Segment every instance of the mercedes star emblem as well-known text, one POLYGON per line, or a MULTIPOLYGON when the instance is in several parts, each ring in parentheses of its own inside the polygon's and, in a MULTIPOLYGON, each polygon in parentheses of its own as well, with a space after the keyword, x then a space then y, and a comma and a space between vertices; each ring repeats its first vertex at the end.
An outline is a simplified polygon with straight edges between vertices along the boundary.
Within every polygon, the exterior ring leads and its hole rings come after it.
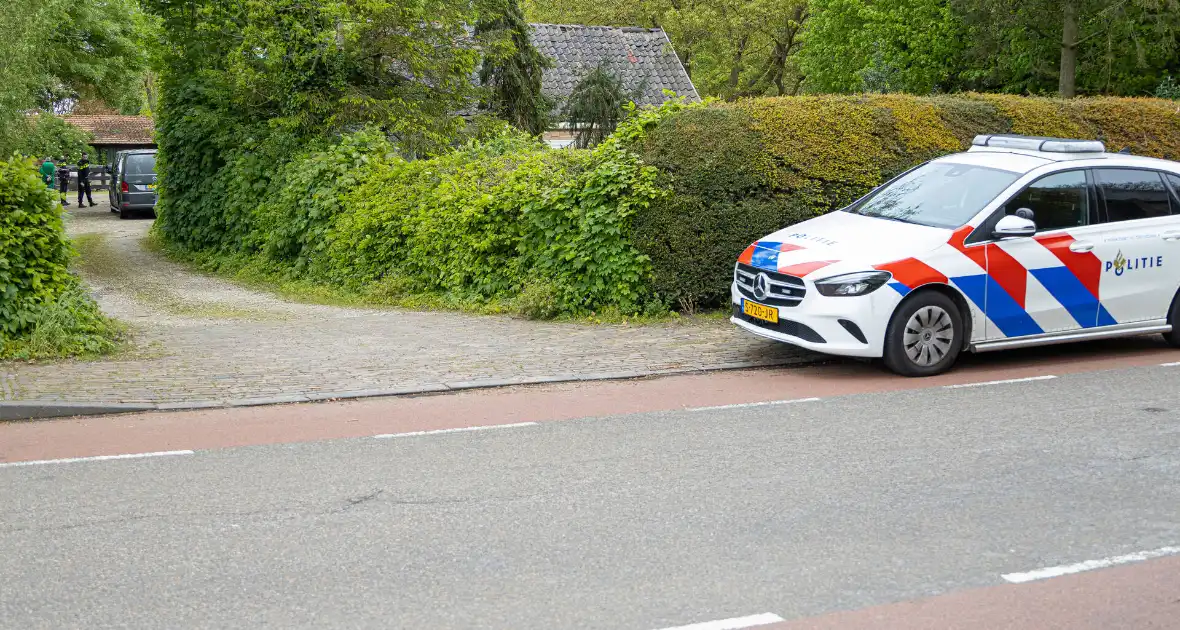
POLYGON ((768 296, 770 287, 770 278, 764 273, 760 273, 756 278, 754 284, 753 293, 756 299, 763 300, 768 296))

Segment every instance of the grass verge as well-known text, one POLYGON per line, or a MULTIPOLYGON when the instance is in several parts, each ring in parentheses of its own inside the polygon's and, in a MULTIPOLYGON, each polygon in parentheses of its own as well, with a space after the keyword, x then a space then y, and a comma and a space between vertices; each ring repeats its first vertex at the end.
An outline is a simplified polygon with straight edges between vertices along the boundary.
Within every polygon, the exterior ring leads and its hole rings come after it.
POLYGON ((50 303, 36 306, 32 310, 32 324, 28 333, 13 339, 0 339, 0 360, 17 360, 22 361, 55 360, 71 358, 89 359, 108 355, 124 350, 127 339, 127 330, 124 325, 104 315, 79 281, 60 294, 56 300, 50 303))
POLYGON ((568 323, 615 325, 639 325, 712 321, 726 318, 729 311, 718 309, 688 315, 672 312, 650 315, 625 315, 610 309, 578 317, 568 316, 548 317, 543 291, 526 291, 516 300, 485 301, 457 295, 428 293, 404 293, 396 282, 371 284, 359 289, 338 285, 328 285, 301 278, 292 278, 283 270, 246 256, 230 256, 182 249, 168 243, 153 230, 144 241, 144 248, 196 271, 229 280, 247 288, 270 293, 297 303, 359 308, 396 308, 424 311, 448 311, 482 315, 510 315, 568 323))

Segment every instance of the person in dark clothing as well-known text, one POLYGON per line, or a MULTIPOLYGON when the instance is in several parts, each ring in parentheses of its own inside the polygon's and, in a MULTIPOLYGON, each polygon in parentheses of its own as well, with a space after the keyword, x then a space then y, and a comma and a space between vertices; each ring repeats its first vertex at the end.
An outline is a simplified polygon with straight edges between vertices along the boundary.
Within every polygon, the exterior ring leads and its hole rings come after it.
POLYGON ((57 168, 57 180, 60 193, 61 206, 69 206, 68 199, 68 189, 70 177, 70 170, 64 155, 59 161, 57 168))
POLYGON ((91 187, 89 180, 90 166, 88 159, 88 154, 84 152, 78 164, 78 181, 77 185, 78 195, 78 204, 81 208, 83 204, 83 192, 91 207, 98 205, 93 201, 91 187))

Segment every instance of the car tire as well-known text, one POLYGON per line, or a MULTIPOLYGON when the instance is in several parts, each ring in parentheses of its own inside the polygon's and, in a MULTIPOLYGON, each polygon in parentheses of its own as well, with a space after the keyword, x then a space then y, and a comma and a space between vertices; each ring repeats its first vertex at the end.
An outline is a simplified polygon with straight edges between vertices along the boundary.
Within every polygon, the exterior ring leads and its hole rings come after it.
POLYGON ((887 329, 883 357, 886 367, 897 374, 909 377, 923 377, 936 375, 951 369, 962 349, 965 328, 960 310, 951 298, 937 291, 924 291, 912 295, 896 309, 887 329))
POLYGON ((124 208, 120 208, 118 211, 120 220, 131 219, 131 213, 129 209, 124 208))
POLYGON ((1180 292, 1178 292, 1172 302, 1167 319, 1167 323, 1173 326, 1172 330, 1162 335, 1166 342, 1174 348, 1180 348, 1180 292))

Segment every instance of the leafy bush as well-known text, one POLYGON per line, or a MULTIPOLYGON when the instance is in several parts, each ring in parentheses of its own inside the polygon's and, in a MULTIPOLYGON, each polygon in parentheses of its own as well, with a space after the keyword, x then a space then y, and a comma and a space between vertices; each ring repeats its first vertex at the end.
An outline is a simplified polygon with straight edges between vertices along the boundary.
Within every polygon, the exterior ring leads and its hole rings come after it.
POLYGON ((686 310, 723 304, 726 299, 736 253, 760 236, 802 220, 843 207, 902 170, 939 155, 965 149, 977 133, 1007 133, 1104 139, 1112 151, 1127 147, 1134 153, 1174 159, 1180 158, 1180 115, 1172 102, 1155 99, 1104 98, 1064 100, 998 95, 965 94, 956 96, 922 97, 887 95, 762 98, 686 110, 654 121, 637 145, 643 161, 659 170, 658 184, 672 191, 634 218, 634 244, 651 259, 654 287, 661 300, 686 310))
POLYGON ((69 124, 57 116, 45 113, 27 117, 15 126, 14 150, 22 155, 40 159, 52 156, 55 161, 62 156, 66 156, 71 160, 79 159, 82 153, 88 151, 93 155, 94 151, 88 144, 93 138, 88 132, 69 124))
POLYGON ((13 159, 6 162, 0 160, 0 359, 42 359, 105 354, 115 349, 122 335, 119 325, 103 316, 94 302, 67 268, 72 249, 65 237, 59 206, 53 194, 40 180, 32 160, 13 159))
POLYGON ((22 336, 10 339, 0 339, 0 358, 8 360, 40 360, 73 357, 94 357, 112 353, 118 349, 125 333, 121 325, 103 315, 94 301, 79 282, 71 281, 66 289, 50 302, 38 304, 29 309, 29 321, 28 332, 22 336))
POLYGON ((327 261, 314 266, 328 278, 362 285, 397 278, 397 286, 413 292, 444 293, 482 301, 513 298, 527 283, 543 280, 556 314, 583 314, 608 305, 633 314, 645 308, 649 275, 646 259, 629 242, 631 217, 662 195, 654 183, 656 173, 616 142, 605 143, 593 151, 549 151, 536 141, 510 133, 485 143, 471 143, 459 150, 431 160, 407 161, 395 156, 371 162, 359 177, 361 185, 345 198, 345 209, 328 235, 327 261))
POLYGON ((0 338, 14 338, 27 332, 33 324, 34 308, 54 301, 68 285, 70 276, 67 268, 71 251, 64 234, 60 208, 52 191, 41 182, 33 159, 15 159, 0 162, 0 338))

